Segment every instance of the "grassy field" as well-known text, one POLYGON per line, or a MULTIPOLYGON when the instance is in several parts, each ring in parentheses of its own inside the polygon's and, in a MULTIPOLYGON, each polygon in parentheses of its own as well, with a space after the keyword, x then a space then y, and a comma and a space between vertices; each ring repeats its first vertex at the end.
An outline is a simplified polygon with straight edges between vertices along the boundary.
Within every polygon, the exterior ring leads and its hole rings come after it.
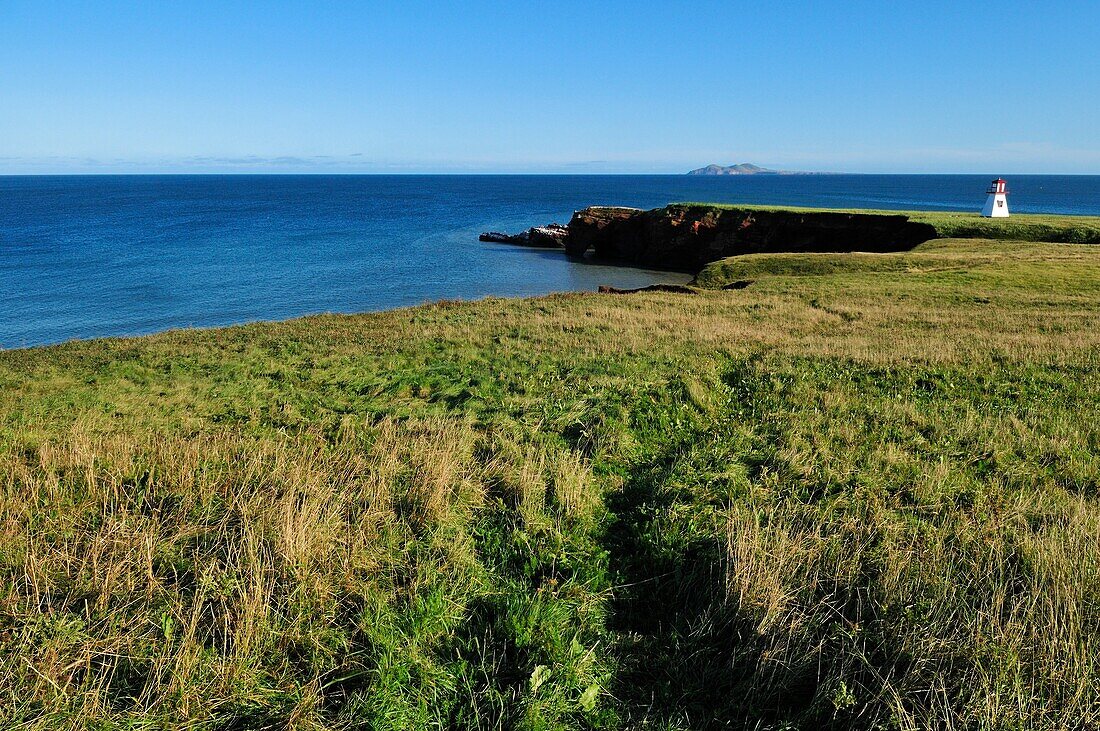
POLYGON ((573 295, 435 305, 361 316, 334 316, 0 352, 0 728, 445 728, 1062 729, 1100 726, 1100 247, 938 239, 906 254, 752 256, 715 263, 699 275, 700 294, 573 295), (735 292, 719 288, 739 279, 753 283, 735 292))
POLYGON ((891 215, 904 215, 917 222, 931 224, 940 238, 968 238, 1002 240, 1094 244, 1100 243, 1100 217, 1057 214, 1013 214, 1007 218, 998 219, 982 217, 979 212, 910 211, 851 209, 831 209, 702 203, 689 202, 674 204, 679 206, 744 210, 786 211, 811 213, 816 212, 830 212, 891 215))

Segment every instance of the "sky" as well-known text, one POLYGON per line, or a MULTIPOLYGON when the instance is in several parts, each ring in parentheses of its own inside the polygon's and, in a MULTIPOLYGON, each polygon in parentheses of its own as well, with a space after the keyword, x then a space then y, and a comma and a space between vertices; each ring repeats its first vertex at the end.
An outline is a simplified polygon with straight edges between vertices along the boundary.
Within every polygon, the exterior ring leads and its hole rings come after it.
POLYGON ((0 0, 0 174, 53 173, 679 173, 711 163, 751 162, 781 169, 871 173, 1100 174, 1100 2, 745 2, 488 2, 232 2, 0 0))

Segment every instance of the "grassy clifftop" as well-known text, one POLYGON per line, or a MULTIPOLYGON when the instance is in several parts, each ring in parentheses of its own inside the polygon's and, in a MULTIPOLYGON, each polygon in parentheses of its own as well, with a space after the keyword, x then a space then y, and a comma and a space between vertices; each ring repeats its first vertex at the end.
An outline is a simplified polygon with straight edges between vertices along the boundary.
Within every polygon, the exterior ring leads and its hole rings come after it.
POLYGON ((373 728, 503 727, 508 728, 1062 728, 1100 725, 1100 248, 937 240, 903 255, 744 256, 699 275, 708 285, 753 278, 748 289, 687 294, 575 295, 430 306, 361 316, 336 316, 0 353, 0 721, 4 727, 373 728))
POLYGON ((673 205, 691 208, 738 210, 784 211, 810 213, 828 212, 858 214, 905 215, 912 221, 932 225, 939 238, 967 238, 1065 243, 1100 243, 1100 217, 1053 214, 1013 214, 1007 219, 984 218, 978 213, 969 213, 934 211, 902 211, 859 209, 831 209, 721 204, 690 202, 673 205))

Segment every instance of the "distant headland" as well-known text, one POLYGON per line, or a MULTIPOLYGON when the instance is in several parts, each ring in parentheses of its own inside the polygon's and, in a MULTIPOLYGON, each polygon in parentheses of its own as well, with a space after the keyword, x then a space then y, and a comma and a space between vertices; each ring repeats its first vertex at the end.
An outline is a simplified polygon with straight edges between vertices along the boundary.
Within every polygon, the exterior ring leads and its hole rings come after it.
POLYGON ((576 211, 567 225, 549 224, 517 234, 490 232, 480 234, 481 241, 561 250, 573 257, 582 257, 592 251, 596 259, 652 269, 698 274, 704 267, 722 258, 750 254, 783 254, 864 252, 893 253, 911 250, 932 239, 972 239, 1100 245, 1100 217, 1023 214, 1010 219, 982 217, 977 212, 853 210, 738 205, 688 202, 647 210, 615 206, 593 206, 576 211))
POLYGON ((726 166, 712 164, 689 171, 687 175, 717 176, 722 175, 801 175, 822 174, 799 171, 790 171, 770 169, 759 166, 752 163, 742 163, 726 166))

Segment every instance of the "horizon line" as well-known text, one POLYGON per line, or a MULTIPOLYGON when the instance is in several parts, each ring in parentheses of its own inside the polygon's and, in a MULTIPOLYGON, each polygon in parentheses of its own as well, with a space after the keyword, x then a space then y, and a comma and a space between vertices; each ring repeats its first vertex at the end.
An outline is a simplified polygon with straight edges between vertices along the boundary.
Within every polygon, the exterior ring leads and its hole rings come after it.
POLYGON ((1 178, 32 177, 180 177, 189 176, 256 177, 268 176, 289 177, 475 177, 481 176, 516 177, 686 177, 726 179, 733 178, 820 177, 843 176, 970 176, 1003 175, 1045 177, 1100 177, 1100 172, 1094 173, 983 172, 916 172, 782 171, 775 173, 719 175, 692 175, 688 172, 458 172, 440 172, 314 171, 244 171, 222 172, 169 171, 147 172, 101 172, 91 171, 69 172, 0 172, 1 178))

